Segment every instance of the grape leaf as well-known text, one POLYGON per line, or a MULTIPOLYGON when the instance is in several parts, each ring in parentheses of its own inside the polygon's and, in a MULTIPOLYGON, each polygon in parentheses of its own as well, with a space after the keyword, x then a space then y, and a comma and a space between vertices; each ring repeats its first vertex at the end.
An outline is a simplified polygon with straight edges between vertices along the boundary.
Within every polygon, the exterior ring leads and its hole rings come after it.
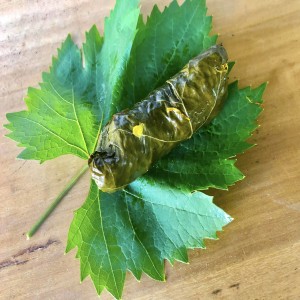
POLYGON ((99 295, 105 287, 117 299, 121 298, 127 268, 136 278, 141 279, 142 271, 157 280, 165 280, 163 259, 168 259, 172 264, 175 259, 184 262, 188 262, 187 248, 204 248, 204 238, 217 239, 216 232, 231 221, 230 217, 223 211, 212 203, 212 198, 200 192, 186 193, 178 189, 172 188, 165 184, 161 185, 145 177, 137 180, 128 186, 125 190, 110 194, 99 191, 96 185, 92 180, 89 196, 83 206, 76 211, 70 229, 68 239, 67 252, 77 246, 78 250, 76 256, 80 259, 81 281, 90 274, 99 295))
POLYGON ((84 69, 80 51, 69 36, 58 51, 58 57, 53 59, 50 73, 43 73, 43 81, 40 85, 40 89, 29 88, 27 97, 25 101, 29 110, 7 114, 7 118, 10 124, 4 126, 12 131, 7 136, 19 142, 19 146, 27 147, 17 157, 25 159, 36 159, 42 162, 66 154, 73 154, 85 159, 89 158, 90 154, 94 151, 101 126, 99 126, 115 112, 121 99, 119 94, 122 87, 122 81, 136 30, 136 25, 139 14, 139 9, 137 9, 138 0, 131 1, 129 6, 126 1, 118 0, 115 9, 105 23, 105 33, 109 36, 104 41, 95 26, 86 34, 86 42, 83 48, 86 65, 84 69))
POLYGON ((121 110, 122 104, 128 105, 120 95, 123 87, 125 71, 130 54, 132 45, 136 32, 136 27, 140 11, 137 7, 139 0, 133 0, 129 1, 117 0, 115 8, 112 12, 110 17, 105 20, 104 41, 103 48, 99 56, 99 68, 100 70, 96 80, 99 91, 98 103, 103 115, 102 125, 107 124, 107 122, 113 114, 121 110))
MULTIPOLYGON (((210 124, 196 133, 191 139, 181 145, 152 168, 149 173, 129 185, 125 190, 110 194, 100 192, 92 181, 90 192, 82 207, 78 209, 71 224, 68 239, 67 252, 77 246, 81 265, 81 280, 90 275, 99 294, 106 288, 115 298, 121 298, 126 273, 129 269, 138 280, 143 272, 158 280, 164 280, 164 269, 163 260, 187 262, 187 249, 204 247, 203 238, 216 238, 216 232, 231 221, 230 217, 212 203, 212 198, 200 192, 190 193, 191 191, 213 187, 224 189, 244 176, 234 165, 236 155, 251 147, 246 140, 257 126, 255 121, 261 110, 260 104, 265 84, 255 89, 246 88, 240 91, 235 83, 230 85, 228 99, 218 117, 210 124)), ((145 23, 139 14, 138 1, 117 0, 115 8, 105 23, 104 40, 95 26, 87 33, 82 55, 69 36, 54 59, 49 73, 45 73, 39 89, 29 89, 26 103, 28 110, 6 115, 10 123, 6 126, 11 132, 7 135, 25 148, 18 157, 25 159, 48 160, 66 154, 74 154, 86 160, 94 150, 101 127, 117 111, 130 107, 181 69, 188 60, 216 42, 216 36, 209 36, 211 17, 206 16, 205 0, 187 0, 180 7, 175 0, 161 13, 156 5, 145 23)))
POLYGON ((217 36, 209 36, 211 26, 212 16, 206 16, 207 7, 204 0, 193 0, 189 1, 185 1, 180 7, 175 0, 161 13, 156 5, 154 7, 145 24, 141 16, 138 25, 138 31, 132 47, 132 51, 131 56, 126 74, 126 84, 123 93, 123 98, 127 100, 131 107, 133 104, 147 96, 150 92, 161 85, 168 79, 178 72, 191 58, 196 56, 204 50, 215 44, 217 36))
MULTIPOLYGON (((39 160, 42 162, 52 159, 64 154, 74 154, 84 159, 87 159, 94 146, 96 136, 99 129, 100 116, 97 103, 94 100, 95 95, 94 93, 95 89, 91 88, 94 84, 94 72, 88 67, 83 70, 81 56, 79 50, 72 41, 70 35, 66 40, 58 51, 58 57, 53 59, 51 68, 49 73, 43 73, 43 83, 40 84, 40 89, 33 88, 29 88, 27 97, 25 101, 29 110, 7 114, 7 118, 11 123, 5 126, 12 131, 7 136, 19 142, 19 146, 27 147, 19 154, 18 158, 39 160)), ((100 49, 102 45, 102 41, 96 28, 92 28, 87 35, 94 44, 95 49, 100 49)), ((92 64, 95 58, 92 53, 85 48, 87 59, 87 65, 92 64)))

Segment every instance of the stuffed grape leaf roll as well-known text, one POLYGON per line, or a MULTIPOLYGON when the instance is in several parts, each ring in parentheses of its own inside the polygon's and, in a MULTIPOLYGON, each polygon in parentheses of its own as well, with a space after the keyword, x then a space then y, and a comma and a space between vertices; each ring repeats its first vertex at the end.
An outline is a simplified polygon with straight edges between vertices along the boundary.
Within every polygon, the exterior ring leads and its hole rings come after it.
POLYGON ((226 49, 219 45, 215 45, 188 62, 181 71, 168 80, 163 85, 152 92, 142 101, 137 103, 132 109, 128 109, 115 114, 101 132, 96 150, 89 159, 89 165, 92 172, 92 177, 100 189, 105 192, 112 192, 124 187, 148 171, 152 164, 168 153, 179 143, 190 138, 196 130, 209 121, 217 114, 227 94, 227 74, 228 70, 226 49))

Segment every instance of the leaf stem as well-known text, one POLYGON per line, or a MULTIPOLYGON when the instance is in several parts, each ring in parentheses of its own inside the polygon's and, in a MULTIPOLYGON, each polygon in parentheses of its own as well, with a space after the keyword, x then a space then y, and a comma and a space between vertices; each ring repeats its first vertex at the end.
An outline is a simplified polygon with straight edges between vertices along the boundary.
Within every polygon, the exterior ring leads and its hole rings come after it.
POLYGON ((85 174, 88 169, 88 165, 86 163, 84 166, 69 182, 46 210, 43 214, 27 233, 26 232, 27 239, 30 239, 36 232, 58 205, 61 201, 77 182, 81 177, 84 173, 85 174))

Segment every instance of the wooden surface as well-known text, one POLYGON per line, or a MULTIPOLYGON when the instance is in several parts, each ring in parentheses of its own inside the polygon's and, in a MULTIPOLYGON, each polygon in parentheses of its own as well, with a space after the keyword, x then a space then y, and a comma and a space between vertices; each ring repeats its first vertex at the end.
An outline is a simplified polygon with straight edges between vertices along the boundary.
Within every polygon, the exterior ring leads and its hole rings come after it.
MULTIPOLYGON (((176 263, 173 268, 167 264, 167 283, 156 282, 144 276, 139 284, 129 273, 125 285, 124 299, 300 299, 300 123, 300 0, 278 0, 254 1, 242 0, 208 0, 209 14, 213 14, 214 31, 220 34, 219 41, 224 43, 232 60, 237 61, 232 75, 240 80, 241 86, 269 81, 265 97, 264 112, 259 121, 261 126, 251 139, 259 145, 240 157, 238 165, 247 176, 245 180, 230 188, 229 192, 214 192, 216 203, 234 217, 235 221, 219 234, 220 240, 207 242, 207 250, 190 251, 190 265, 176 263)), ((67 233, 74 211, 84 201, 89 183, 88 174, 81 180, 33 239, 27 241, 24 234, 82 164, 81 160, 71 157, 63 157, 41 165, 32 161, 24 162, 15 159, 20 150, 13 141, 4 138, 5 131, 1 125, 0 148, 0 299, 98 299, 90 278, 79 284, 79 261, 74 258, 75 251, 64 256, 67 233)), ((22 0, 0 0, 0 71, 1 124, 6 123, 5 113, 24 109, 23 99, 27 86, 36 86, 41 79, 41 72, 47 70, 56 49, 69 32, 80 45, 86 31, 95 22, 103 32, 103 18, 112 7, 114 1, 89 0, 22 0)), ((154 1, 144 0, 142 6, 143 13, 149 13, 154 1)), ((169 0, 160 0, 159 7, 168 4, 169 0)), ((106 291, 101 299, 112 299, 106 291)))

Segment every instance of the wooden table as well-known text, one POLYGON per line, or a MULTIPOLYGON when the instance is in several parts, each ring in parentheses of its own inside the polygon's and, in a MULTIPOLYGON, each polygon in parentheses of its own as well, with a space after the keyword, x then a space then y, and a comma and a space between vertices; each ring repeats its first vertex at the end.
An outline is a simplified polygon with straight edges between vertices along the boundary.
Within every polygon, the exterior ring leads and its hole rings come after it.
MULTIPOLYGON (((255 86, 265 81, 270 81, 265 94, 264 112, 259 120, 261 126, 251 139, 259 144, 247 153, 239 157, 238 165, 248 177, 225 192, 215 192, 215 202, 235 218, 234 222, 219 234, 220 240, 207 242, 207 250, 190 251, 190 265, 176 263, 173 268, 167 264, 167 283, 155 282, 144 275, 140 284, 128 273, 123 299, 300 299, 300 76, 300 0, 284 2, 280 0, 253 1, 243 0, 208 0, 208 12, 213 15, 214 31, 220 34, 219 41, 224 43, 231 58, 237 62, 233 72, 233 77, 239 78, 241 87, 251 84, 255 86)), ((84 201, 89 185, 88 175, 84 176, 37 234, 28 242, 24 234, 71 177, 83 164, 78 158, 64 157, 40 165, 32 161, 23 162, 15 159, 20 150, 14 142, 2 137, 7 131, 1 127, 0 220, 0 299, 98 299, 89 278, 79 285, 79 261, 74 258, 75 252, 64 255, 68 229, 75 209, 84 201)), ((41 79, 41 72, 47 70, 51 62, 51 57, 69 32, 79 45, 83 40, 85 31, 95 22, 103 32, 103 19, 112 7, 114 1, 78 0, 47 1, 43 0, 0 0, 0 69, 1 124, 6 123, 5 113, 21 110, 25 107, 22 100, 28 86, 36 86, 41 79)), ((143 13, 149 13, 154 1, 144 0, 142 6, 143 13)), ((163 7, 169 0, 159 0, 159 6, 163 7)), ((112 299, 106 291, 101 299, 112 299)))

